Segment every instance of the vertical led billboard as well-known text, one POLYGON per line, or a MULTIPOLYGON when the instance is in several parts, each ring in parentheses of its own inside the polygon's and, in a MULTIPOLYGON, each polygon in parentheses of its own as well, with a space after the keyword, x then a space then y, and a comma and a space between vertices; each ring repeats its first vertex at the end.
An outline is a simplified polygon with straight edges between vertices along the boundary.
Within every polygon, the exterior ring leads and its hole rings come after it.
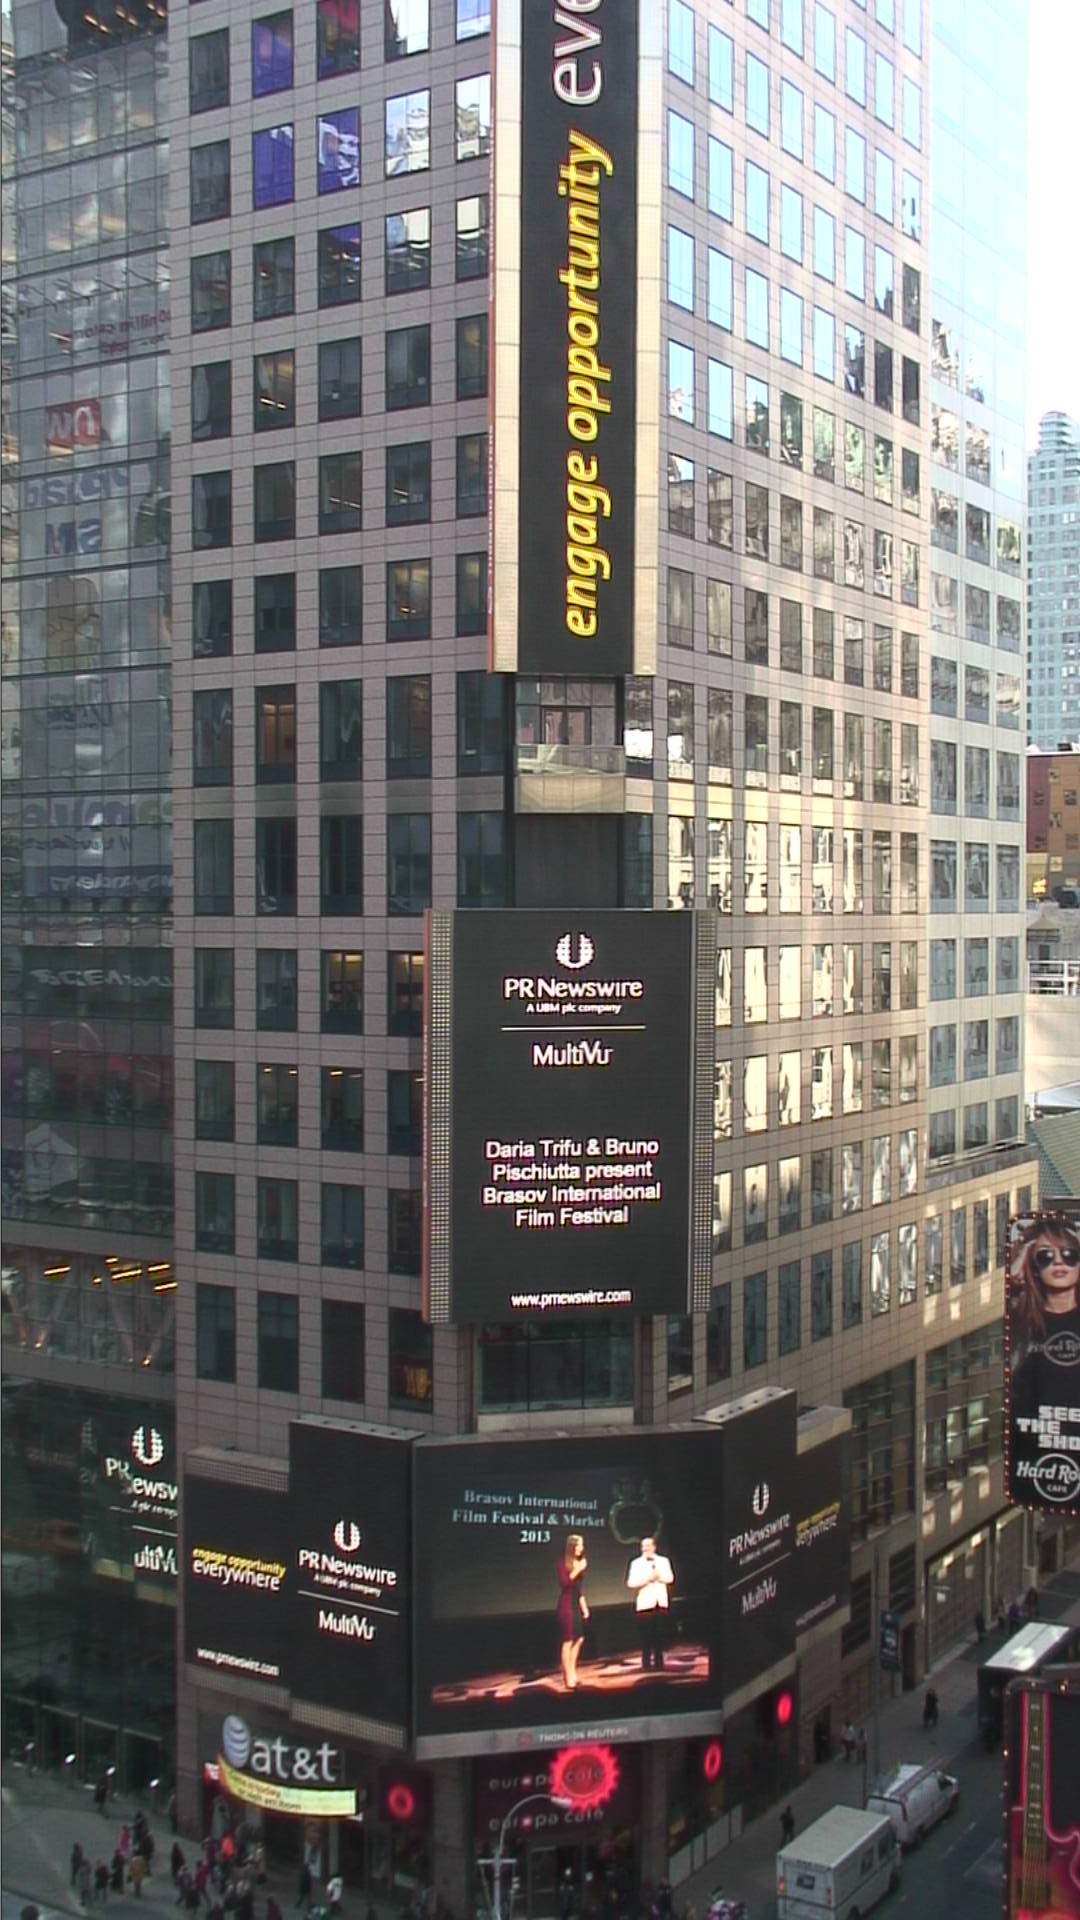
POLYGON ((794 1395, 782 1394, 726 1424, 516 1440, 421 1441, 415 1448, 416 1749, 421 1758, 563 1744, 578 1737, 615 1742, 668 1732, 716 1732, 727 1697, 794 1654, 794 1395))
POLYGON ((612 675, 654 670, 658 346, 659 158, 658 10, 634 0, 502 1, 496 16, 495 101, 495 258, 493 280, 493 525, 492 663, 497 669, 546 674, 612 675))
POLYGON ((291 1592, 288 1679, 295 1700, 331 1707, 404 1730, 408 1726, 411 1617, 410 1540, 410 1435, 358 1426, 348 1427, 312 1419, 290 1425, 291 1592))
POLYGON ((711 1281, 715 920, 708 915, 577 910, 573 914, 546 912, 433 913, 428 916, 425 1259, 426 1301, 431 1319, 470 1322, 585 1309, 632 1314, 676 1313, 707 1306, 711 1281))
POLYGON ((1066 1216, 1046 1211, 1012 1223, 1006 1273, 1005 1322, 1006 1486, 1012 1501, 1050 1513, 1080 1515, 1080 1226, 1066 1216))
POLYGON ((1005 1703, 1006 1787, 1006 1920, 1080 1920, 1080 1669, 1061 1667, 1033 1681, 1015 1681, 1008 1688, 1005 1703))
POLYGON ((796 1477, 797 1489, 795 1532, 796 1584, 796 1632, 806 1633, 850 1603, 850 1436, 845 1431, 798 1452, 796 1477))
POLYGON ((185 1659, 193 1665, 261 1680, 280 1686, 286 1683, 285 1665, 288 1636, 288 1565, 289 1510, 287 1493, 259 1487, 241 1486, 188 1473, 183 1488, 184 1572, 183 1594, 185 1659))

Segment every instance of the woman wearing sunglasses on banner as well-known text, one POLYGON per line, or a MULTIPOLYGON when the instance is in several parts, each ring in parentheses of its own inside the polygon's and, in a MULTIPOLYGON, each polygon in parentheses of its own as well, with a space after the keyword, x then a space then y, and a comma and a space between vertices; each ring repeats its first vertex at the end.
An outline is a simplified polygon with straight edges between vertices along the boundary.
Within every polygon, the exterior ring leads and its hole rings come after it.
POLYGON ((1011 1252, 1008 1306, 1012 1349, 1012 1417, 1034 1417, 1040 1405, 1077 1405, 1080 1400, 1080 1233, 1064 1216, 1048 1215, 1034 1221, 1011 1252))

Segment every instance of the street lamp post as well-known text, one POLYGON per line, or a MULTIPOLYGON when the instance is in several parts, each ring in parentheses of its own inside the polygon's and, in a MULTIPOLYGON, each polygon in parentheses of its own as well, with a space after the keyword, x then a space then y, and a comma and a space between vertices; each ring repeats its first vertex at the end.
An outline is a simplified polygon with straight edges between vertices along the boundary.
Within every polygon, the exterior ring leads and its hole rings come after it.
POLYGON ((502 1870, 506 1839, 512 1821, 522 1808, 536 1801, 542 1801, 564 1810, 573 1805, 569 1799, 542 1792, 525 1795, 509 1809, 501 1822, 492 1861, 493 1879, 493 1899, 492 1904, 493 1920, 503 1920, 502 1903, 502 1870))

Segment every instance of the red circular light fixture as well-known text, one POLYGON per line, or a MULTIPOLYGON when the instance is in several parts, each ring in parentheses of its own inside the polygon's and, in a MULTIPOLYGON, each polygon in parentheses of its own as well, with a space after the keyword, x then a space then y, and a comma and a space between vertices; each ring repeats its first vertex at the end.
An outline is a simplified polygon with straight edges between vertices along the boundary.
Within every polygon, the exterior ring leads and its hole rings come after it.
POLYGON ((790 1690, 784 1689, 777 1695, 775 1710, 776 1724, 782 1728, 787 1727, 792 1720, 794 1709, 794 1703, 793 1696, 790 1690))
POLYGON ((615 1754, 609 1746, 593 1743, 581 1743, 560 1750, 553 1761, 550 1773, 550 1791, 553 1798, 568 1800, 576 1811, 587 1811, 602 1807, 611 1797, 619 1781, 619 1768, 615 1754))
POLYGON ((702 1758, 702 1773, 707 1782, 715 1782, 720 1776, 723 1768, 724 1758, 723 1744, 719 1739, 708 1741, 705 1747, 702 1758))
POLYGON ((393 1820, 406 1823, 416 1815, 416 1797, 414 1791, 407 1783, 398 1781, 392 1784, 386 1793, 385 1800, 386 1809, 393 1820))

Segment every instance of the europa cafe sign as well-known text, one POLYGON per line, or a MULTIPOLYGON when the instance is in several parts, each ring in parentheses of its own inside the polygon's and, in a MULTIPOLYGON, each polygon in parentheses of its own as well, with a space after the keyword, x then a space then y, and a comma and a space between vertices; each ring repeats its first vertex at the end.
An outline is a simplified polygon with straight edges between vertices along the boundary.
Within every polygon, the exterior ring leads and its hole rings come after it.
POLYGON ((639 0, 530 0, 521 10, 520 47, 498 43, 496 50, 496 196, 499 192, 500 100, 517 102, 518 88, 507 83, 507 68, 520 61, 520 126, 510 137, 520 141, 520 259, 497 258, 495 288, 495 387, 505 397, 510 366, 498 303, 520 301, 510 347, 519 403, 512 429, 497 405, 493 424, 495 552, 506 553, 502 518, 517 509, 510 544, 517 557, 516 619, 507 615, 502 579, 496 578, 493 604, 492 665, 532 673, 624 674, 635 670, 635 583, 644 556, 638 552, 637 487, 639 424, 638 222, 640 42, 639 0))
POLYGON ((315 1817, 353 1817, 357 1809, 356 1790, 342 1785, 345 1768, 343 1752, 325 1740, 314 1746, 256 1734, 240 1714, 230 1714, 223 1720, 217 1769, 220 1784, 231 1797, 269 1812, 315 1817))

